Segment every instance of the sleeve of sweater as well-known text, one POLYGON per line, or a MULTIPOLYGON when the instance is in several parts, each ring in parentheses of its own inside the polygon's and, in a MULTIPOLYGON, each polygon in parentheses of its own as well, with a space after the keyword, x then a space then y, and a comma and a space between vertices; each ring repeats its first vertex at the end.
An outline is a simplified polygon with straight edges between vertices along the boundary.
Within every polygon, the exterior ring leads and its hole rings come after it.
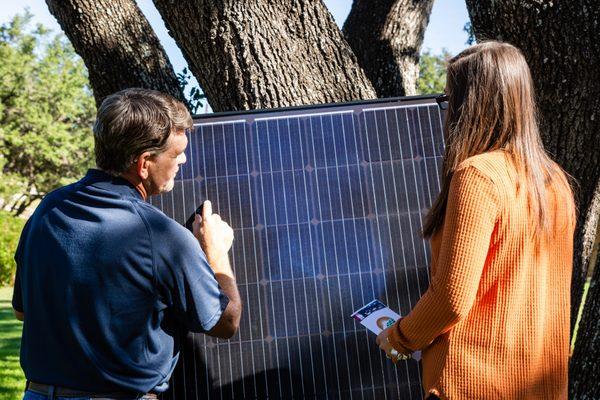
POLYGON ((393 347, 402 352, 407 353, 421 349, 430 344, 435 338, 449 330, 469 313, 476 297, 482 272, 487 258, 491 239, 499 209, 499 198, 497 189, 492 180, 474 166, 468 165, 456 170, 451 181, 439 254, 435 273, 428 289, 409 314, 394 325, 389 339, 393 347))

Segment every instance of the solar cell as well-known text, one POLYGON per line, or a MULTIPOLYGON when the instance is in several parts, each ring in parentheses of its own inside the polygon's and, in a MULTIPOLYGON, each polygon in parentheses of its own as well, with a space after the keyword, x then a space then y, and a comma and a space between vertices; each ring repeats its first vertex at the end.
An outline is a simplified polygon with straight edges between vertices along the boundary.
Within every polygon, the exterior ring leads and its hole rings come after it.
POLYGON ((204 335, 181 332, 181 356, 168 392, 161 397, 168 399, 228 398, 394 398, 421 399, 420 369, 414 359, 393 365, 376 346, 375 337, 349 317, 353 311, 376 297, 401 314, 407 314, 428 286, 429 247, 419 235, 425 213, 439 191, 439 175, 443 150, 442 116, 432 96, 238 113, 215 114, 196 118, 186 154, 189 161, 180 168, 173 191, 151 198, 151 203, 182 224, 206 198, 212 201, 214 210, 234 228, 235 236, 231 257, 244 307, 240 330, 231 340, 216 339, 204 335))

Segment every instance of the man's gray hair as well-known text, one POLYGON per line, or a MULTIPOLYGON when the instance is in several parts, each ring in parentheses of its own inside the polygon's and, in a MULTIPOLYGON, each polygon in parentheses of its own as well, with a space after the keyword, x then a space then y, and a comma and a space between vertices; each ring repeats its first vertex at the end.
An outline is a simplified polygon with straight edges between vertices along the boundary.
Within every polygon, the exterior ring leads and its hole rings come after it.
POLYGON ((192 118, 184 104, 171 96, 167 94, 153 90, 137 88, 129 88, 113 94, 104 99, 97 112, 97 118, 93 128, 95 144, 95 154, 97 167, 113 175, 119 175, 127 170, 134 161, 143 153, 148 151, 157 154, 165 150, 168 138, 172 132, 192 128, 192 118))

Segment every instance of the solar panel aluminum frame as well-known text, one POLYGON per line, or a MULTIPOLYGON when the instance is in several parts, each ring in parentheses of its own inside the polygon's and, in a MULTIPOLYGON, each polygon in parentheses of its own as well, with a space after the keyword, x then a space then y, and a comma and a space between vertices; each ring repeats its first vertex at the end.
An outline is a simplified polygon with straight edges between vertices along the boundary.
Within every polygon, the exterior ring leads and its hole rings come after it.
POLYGON ((213 209, 232 225, 236 237, 231 255, 245 309, 239 332, 230 340, 214 339, 202 334, 180 333, 181 356, 168 392, 161 397, 168 399, 207 398, 422 398, 419 364, 413 360, 392 365, 375 344, 375 337, 349 317, 351 312, 376 297, 405 316, 428 286, 429 247, 419 236, 423 216, 439 191, 439 175, 443 150, 442 115, 432 95, 355 102, 223 113, 194 116, 194 130, 189 133, 188 160, 177 175, 174 191, 151 198, 151 203, 182 224, 206 197, 213 202, 213 209))

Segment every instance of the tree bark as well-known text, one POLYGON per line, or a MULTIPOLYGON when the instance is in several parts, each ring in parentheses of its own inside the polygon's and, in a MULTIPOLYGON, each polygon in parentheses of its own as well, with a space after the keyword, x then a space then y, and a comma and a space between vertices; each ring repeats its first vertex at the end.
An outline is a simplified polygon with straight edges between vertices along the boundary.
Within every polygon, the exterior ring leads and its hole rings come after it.
POLYGON ((158 90, 172 95, 180 100, 185 101, 175 73, 156 35, 134 0, 46 0, 49 10, 55 17, 77 52, 83 59, 88 70, 89 78, 97 105, 108 95, 127 87, 140 87, 158 90))
POLYGON ((416 95, 416 85, 419 73, 419 56, 420 50, 433 5, 433 0, 354 0, 351 11, 344 25, 343 31, 347 40, 357 57, 361 66, 372 83, 379 97, 388 97, 410 95, 416 95))
MULTIPOLYGON (((600 82, 597 77, 600 66, 600 9, 595 0, 555 1, 519 1, 467 0, 467 5, 477 40, 496 39, 512 43, 522 50, 532 71, 541 118, 542 135, 546 148, 563 167, 578 180, 580 186, 578 195, 579 207, 578 226, 575 241, 571 317, 575 320, 589 263, 600 212, 600 157, 597 134, 600 130, 600 82)), ((588 330, 598 326, 598 311, 600 307, 600 292, 597 288, 598 270, 592 283, 594 289, 589 292, 587 309, 581 323, 574 357, 571 362, 571 395, 575 398, 595 398, 598 394, 599 383, 597 375, 600 350, 598 331, 588 330)))
POLYGON ((249 2, 228 0, 216 2, 207 0, 153 0, 156 6, 204 91, 213 110, 220 111, 278 107, 376 98, 376 93, 327 9, 320 0, 270 1, 265 0, 249 2))
MULTIPOLYGON (((576 345, 572 357, 570 383, 571 381, 570 394, 570 398, 577 399, 597 399, 600 392, 600 364, 597 359, 600 354, 600 257, 596 254, 594 270, 581 320, 578 329, 576 345)), ((600 247, 600 242, 595 245, 600 247)))

